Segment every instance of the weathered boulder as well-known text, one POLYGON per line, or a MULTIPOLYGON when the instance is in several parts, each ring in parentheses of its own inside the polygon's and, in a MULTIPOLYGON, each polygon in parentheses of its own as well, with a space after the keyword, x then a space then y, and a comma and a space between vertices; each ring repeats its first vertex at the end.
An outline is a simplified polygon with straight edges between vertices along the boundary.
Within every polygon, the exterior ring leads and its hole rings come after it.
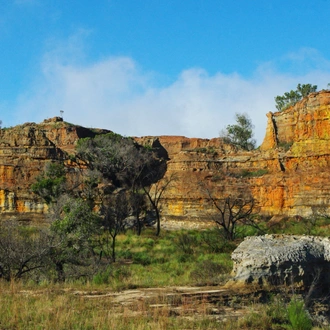
POLYGON ((330 270, 330 242, 329 238, 316 237, 310 236, 284 235, 265 235, 261 236, 247 237, 235 250, 232 254, 234 264, 232 273, 233 277, 232 283, 243 285, 250 284, 290 285, 294 283, 302 287, 307 288, 317 279, 324 285, 328 285, 330 281, 328 274, 330 270))

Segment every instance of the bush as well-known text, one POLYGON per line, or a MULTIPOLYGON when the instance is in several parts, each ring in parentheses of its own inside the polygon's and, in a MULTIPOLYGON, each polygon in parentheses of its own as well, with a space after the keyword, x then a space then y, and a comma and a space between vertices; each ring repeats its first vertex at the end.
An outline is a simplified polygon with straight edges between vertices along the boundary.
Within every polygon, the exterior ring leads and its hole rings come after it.
POLYGON ((210 260, 204 260, 196 265, 195 268, 191 271, 190 275, 190 279, 194 281, 197 285, 214 285, 218 284, 223 281, 222 280, 223 275, 225 274, 227 270, 226 267, 221 264, 216 263, 210 260))
POLYGON ((196 237, 190 233, 186 232, 181 232, 179 233, 178 233, 177 237, 174 242, 175 245, 180 252, 182 252, 186 254, 194 254, 196 246, 198 246, 198 241, 196 237))
POLYGON ((93 279, 93 283, 97 285, 105 284, 109 284, 110 283, 111 273, 111 269, 109 266, 108 268, 99 272, 95 275, 94 275, 93 279))
POLYGON ((308 313, 305 309, 304 302, 299 300, 294 297, 290 302, 288 306, 288 318, 290 322, 292 329, 297 330, 308 330, 312 329, 312 322, 308 313))
POLYGON ((232 242, 225 238, 223 230, 218 228, 214 228, 214 229, 207 230, 200 233, 200 237, 202 242, 203 242, 207 245, 207 249, 209 253, 230 253, 236 248, 236 244, 232 242))
POLYGON ((144 266, 149 265, 152 263, 152 260, 150 256, 145 252, 137 252, 135 253, 134 253, 132 257, 133 257, 133 261, 134 263, 144 265, 144 266))

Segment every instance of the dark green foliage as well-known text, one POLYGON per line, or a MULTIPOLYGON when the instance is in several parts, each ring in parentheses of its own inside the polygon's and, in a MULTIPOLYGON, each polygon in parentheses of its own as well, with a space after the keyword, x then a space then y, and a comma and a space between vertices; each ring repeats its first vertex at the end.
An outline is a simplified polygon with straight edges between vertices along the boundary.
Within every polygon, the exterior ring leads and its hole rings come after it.
POLYGON ((150 169, 156 169, 163 165, 163 162, 155 157, 152 150, 139 146, 133 139, 124 137, 114 133, 97 135, 93 138, 79 139, 77 147, 77 156, 88 161, 89 168, 97 170, 101 173, 104 178, 109 180, 118 187, 131 187, 139 183, 145 185, 151 184, 155 180, 160 179, 165 172, 161 172, 157 178, 153 178, 149 175, 150 169))
POLYGON ((133 262, 139 264, 146 266, 146 265, 150 265, 152 263, 152 259, 151 259, 149 254, 146 252, 135 252, 133 256, 133 262))
POLYGON ((317 85, 305 84, 298 84, 296 90, 291 90, 290 92, 286 92, 283 96, 276 96, 275 98, 276 108, 280 111, 282 111, 293 105, 311 93, 316 91, 317 89, 317 85))
POLYGON ((51 230, 60 236, 64 236, 68 239, 72 239, 75 243, 71 245, 79 245, 78 241, 87 239, 91 238, 93 234, 99 232, 101 225, 100 217, 95 213, 92 210, 89 205, 79 198, 74 198, 66 196, 63 207, 62 206, 63 217, 54 221, 51 226, 51 230))
POLYGON ((286 151, 288 151, 291 147, 293 144, 293 142, 279 142, 278 145, 279 148, 282 148, 286 151))
POLYGON ((159 199, 169 183, 161 184, 156 183, 156 189, 152 190, 150 186, 160 180, 163 176, 166 170, 166 159, 158 158, 153 149, 143 147, 134 142, 132 138, 126 138, 114 133, 108 133, 89 138, 79 140, 77 149, 78 153, 77 156, 84 160, 87 160, 90 170, 100 173, 100 179, 103 185, 99 185, 99 193, 102 197, 102 209, 108 208, 106 204, 109 199, 107 196, 111 195, 117 188, 126 188, 127 194, 129 212, 125 216, 132 215, 135 217, 135 222, 138 234, 141 234, 142 224, 141 219, 143 214, 147 211, 148 207, 154 210, 157 220, 157 234, 159 234, 160 226, 160 218, 159 199))
POLYGON ((196 236, 191 234, 192 233, 184 232, 179 232, 177 236, 175 241, 174 241, 177 248, 177 249, 185 254, 194 254, 196 247, 198 244, 198 240, 196 236))
POLYGON ((237 113, 235 114, 237 124, 233 125, 227 125, 225 132, 221 133, 222 136, 225 142, 232 144, 236 146, 245 150, 251 150, 255 149, 256 142, 253 138, 253 129, 254 127, 250 119, 247 114, 241 114, 237 113))
MULTIPOLYGON (((83 272, 85 275, 88 266, 94 263, 98 258, 95 254, 95 248, 97 247, 96 238, 100 233, 101 223, 100 218, 97 214, 93 212, 89 205, 79 198, 75 198, 63 195, 58 205, 62 214, 51 224, 51 234, 49 244, 49 257, 57 275, 56 276, 57 281, 64 281, 66 278, 66 269, 68 266, 85 267, 83 272)), ((79 278, 79 273, 74 275, 79 278)))
POLYGON ((100 271, 95 275, 93 277, 93 283, 98 285, 105 284, 109 284, 113 281, 119 281, 121 282, 128 278, 131 274, 129 268, 125 266, 112 264, 112 265, 107 267, 104 269, 100 271))
POLYGON ((31 185, 31 190, 45 200, 47 204, 49 204, 54 201, 63 193, 65 192, 65 183, 66 181, 64 164, 60 163, 53 162, 47 164, 43 173, 36 178, 36 182, 31 185))

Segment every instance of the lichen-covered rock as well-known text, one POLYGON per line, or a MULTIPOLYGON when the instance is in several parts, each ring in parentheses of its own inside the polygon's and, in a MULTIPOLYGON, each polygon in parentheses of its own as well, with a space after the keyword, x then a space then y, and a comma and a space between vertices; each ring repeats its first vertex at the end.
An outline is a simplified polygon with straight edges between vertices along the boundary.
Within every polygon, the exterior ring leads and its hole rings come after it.
POLYGON ((329 284, 330 280, 328 273, 330 270, 330 242, 329 238, 316 237, 312 236, 284 235, 265 235, 263 236, 247 237, 235 250, 232 254, 232 259, 234 263, 232 274, 233 276, 233 283, 240 284, 250 284, 252 283, 261 285, 266 283, 271 285, 284 284, 288 285, 295 283, 307 288, 317 278, 320 280, 321 275, 323 284, 329 284))

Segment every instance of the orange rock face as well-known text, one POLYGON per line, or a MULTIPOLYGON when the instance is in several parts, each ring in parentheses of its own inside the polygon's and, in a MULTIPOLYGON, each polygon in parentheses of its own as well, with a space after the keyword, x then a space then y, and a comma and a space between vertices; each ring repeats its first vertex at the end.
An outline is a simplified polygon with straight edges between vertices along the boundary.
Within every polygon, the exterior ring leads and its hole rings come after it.
POLYGON ((165 218, 172 219, 203 219, 210 218, 212 207, 202 186, 208 186, 217 198, 222 198, 226 196, 238 196, 243 192, 251 195, 257 201, 259 212, 265 215, 308 216, 319 213, 330 213, 330 182, 329 178, 330 168, 330 91, 322 91, 318 93, 313 93, 286 111, 267 114, 268 122, 264 142, 258 150, 248 152, 238 151, 222 143, 220 139, 205 140, 199 139, 190 139, 179 137, 160 137, 159 141, 168 152, 169 158, 167 175, 174 174, 179 178, 173 184, 172 189, 165 194, 163 212, 165 218))
MULTIPOLYGON (((310 95, 292 107, 282 112, 267 113, 268 123, 264 141, 260 148, 254 151, 241 151, 223 142, 220 138, 210 139, 188 138, 180 136, 168 136, 136 138, 137 142, 158 149, 160 154, 168 158, 167 169, 164 181, 168 178, 174 178, 161 200, 163 219, 169 221, 201 222, 212 218, 214 210, 208 196, 209 191, 216 199, 231 196, 249 195, 255 199, 260 213, 266 215, 291 215, 309 216, 316 212, 329 212, 330 190, 330 91, 321 91, 310 95)), ((46 205, 31 193, 30 186, 47 162, 57 158, 74 168, 75 164, 70 164, 69 155, 75 152, 75 146, 79 138, 93 136, 102 130, 91 130, 65 123, 59 118, 54 118, 39 124, 29 123, 0 131, 0 211, 3 218, 13 217, 24 220, 42 220, 47 210, 46 205)))

